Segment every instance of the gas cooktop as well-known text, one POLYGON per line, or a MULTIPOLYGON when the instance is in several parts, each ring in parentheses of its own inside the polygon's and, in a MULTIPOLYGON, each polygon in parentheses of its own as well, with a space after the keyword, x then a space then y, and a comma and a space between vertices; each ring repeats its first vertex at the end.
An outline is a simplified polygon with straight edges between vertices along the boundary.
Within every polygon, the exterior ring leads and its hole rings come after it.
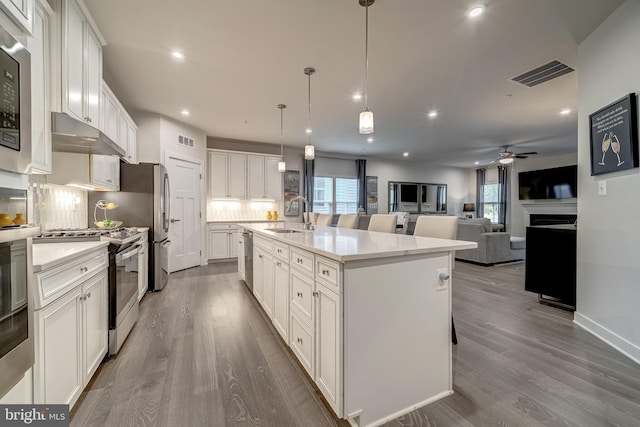
POLYGON ((125 227, 112 229, 95 228, 77 229, 53 229, 43 231, 39 237, 33 238, 34 242, 63 242, 86 241, 107 241, 118 244, 128 243, 137 240, 143 235, 137 228, 126 228, 125 227))

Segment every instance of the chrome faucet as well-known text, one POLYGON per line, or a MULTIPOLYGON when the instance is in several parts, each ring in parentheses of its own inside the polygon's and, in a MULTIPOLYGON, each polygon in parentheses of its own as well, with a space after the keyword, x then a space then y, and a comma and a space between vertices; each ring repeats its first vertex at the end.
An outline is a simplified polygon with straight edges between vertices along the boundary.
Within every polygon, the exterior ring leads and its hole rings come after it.
POLYGON ((311 223, 310 215, 311 213, 309 207, 309 202, 305 197, 298 195, 291 199, 290 202, 292 202, 298 200, 302 200, 304 205, 303 210, 303 228, 306 230, 311 230, 313 229, 313 225, 311 223), (307 213, 307 219, 305 223, 304 221, 304 214, 305 210, 307 213))

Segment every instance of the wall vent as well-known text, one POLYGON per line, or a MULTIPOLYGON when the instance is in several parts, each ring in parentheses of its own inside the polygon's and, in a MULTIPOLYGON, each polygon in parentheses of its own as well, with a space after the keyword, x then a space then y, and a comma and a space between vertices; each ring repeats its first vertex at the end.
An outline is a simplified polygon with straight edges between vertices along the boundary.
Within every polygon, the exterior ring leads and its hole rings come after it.
POLYGON ((194 141, 193 139, 182 135, 178 135, 178 144, 187 147, 194 147, 194 141))
POLYGON ((574 69, 559 61, 555 60, 546 64, 512 78, 509 80, 516 83, 530 87, 532 87, 556 78, 574 71, 574 69))

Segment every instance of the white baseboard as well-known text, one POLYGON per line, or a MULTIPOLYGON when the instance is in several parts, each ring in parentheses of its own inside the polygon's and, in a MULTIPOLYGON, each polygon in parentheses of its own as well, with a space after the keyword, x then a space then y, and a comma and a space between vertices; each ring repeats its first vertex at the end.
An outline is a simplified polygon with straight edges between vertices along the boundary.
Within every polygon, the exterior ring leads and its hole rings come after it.
POLYGON ((640 346, 634 344, 587 317, 575 311, 574 316, 574 323, 581 327, 598 338, 610 345, 640 365, 640 346))

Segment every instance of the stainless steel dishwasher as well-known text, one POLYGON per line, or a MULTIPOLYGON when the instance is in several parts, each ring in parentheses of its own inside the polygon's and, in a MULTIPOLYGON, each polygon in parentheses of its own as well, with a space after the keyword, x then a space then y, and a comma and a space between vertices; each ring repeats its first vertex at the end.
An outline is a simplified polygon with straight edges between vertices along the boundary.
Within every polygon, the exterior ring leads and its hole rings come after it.
POLYGON ((244 256, 244 262, 245 282, 251 291, 253 291, 253 232, 245 230, 242 234, 244 250, 244 254, 239 254, 240 256, 244 256))

